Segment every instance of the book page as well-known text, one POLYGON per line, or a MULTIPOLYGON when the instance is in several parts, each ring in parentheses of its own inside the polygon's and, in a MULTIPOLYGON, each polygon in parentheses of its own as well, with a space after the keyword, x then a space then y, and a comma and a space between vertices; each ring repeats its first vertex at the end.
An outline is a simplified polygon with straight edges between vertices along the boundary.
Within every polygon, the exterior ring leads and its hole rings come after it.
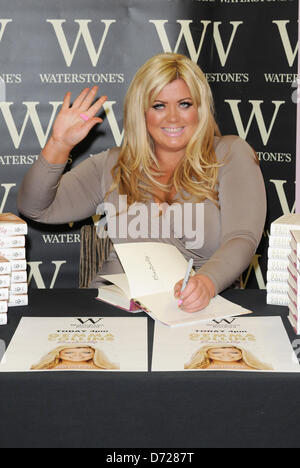
POLYGON ((277 372, 300 372, 300 366, 280 317, 239 317, 222 320, 216 320, 181 328, 170 328, 156 322, 155 328, 152 367, 152 371, 212 371, 277 372))
POLYGON ((184 278, 188 263, 176 247, 168 244, 158 243, 143 243, 115 244, 114 247, 121 262, 128 280, 131 297, 134 298, 173 290, 176 283, 184 278))
POLYGON ((145 307, 146 311, 152 318, 172 327, 176 326, 193 324, 213 319, 223 318, 241 315, 248 315, 252 312, 219 296, 212 299, 208 307, 196 313, 186 313, 178 307, 178 299, 176 299, 172 293, 162 293, 154 295, 141 297, 137 299, 140 304, 145 307))
POLYGON ((124 310, 129 311, 131 302, 124 294, 124 293, 118 286, 114 285, 103 285, 105 286, 101 286, 98 290, 98 295, 96 299, 100 300, 120 308, 124 310))
POLYGON ((100 277, 114 284, 123 291, 123 294, 130 300, 132 297, 130 291, 128 280, 126 276, 126 274, 113 274, 109 275, 104 275, 100 277))
POLYGON ((0 372, 75 371, 107 371, 111 372, 124 371, 148 371, 147 321, 147 317, 71 317, 67 318, 55 317, 23 317, 0 364, 0 372))

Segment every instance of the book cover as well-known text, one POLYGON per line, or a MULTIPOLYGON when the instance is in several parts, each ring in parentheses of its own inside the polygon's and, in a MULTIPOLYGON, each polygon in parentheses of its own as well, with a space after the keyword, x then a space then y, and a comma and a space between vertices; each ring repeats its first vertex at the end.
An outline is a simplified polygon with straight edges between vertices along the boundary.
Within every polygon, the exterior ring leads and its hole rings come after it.
POLYGON ((11 280, 11 276, 9 275, 0 275, 0 288, 5 288, 10 286, 11 280))
POLYGON ((10 294, 9 297, 8 307, 13 307, 28 306, 28 295, 18 295, 10 294))
POLYGON ((26 271, 22 271, 18 272, 19 271, 13 271, 11 274, 11 282, 12 284, 17 283, 26 283, 27 281, 27 273, 26 271))
POLYGON ((275 236, 273 235, 269 237, 269 246, 270 248, 283 249, 290 249, 291 236, 290 235, 284 236, 279 236, 281 235, 275 236))
POLYGON ((1 313, 0 316, 0 326, 2 326, 7 325, 8 321, 7 317, 7 313, 1 313))
POLYGON ((152 365, 152 371, 233 371, 256 372, 300 372, 300 366, 280 317, 240 317, 227 320, 213 320, 199 326, 193 326, 176 329, 165 327, 158 323, 155 324, 154 343, 152 365))
POLYGON ((6 236, 0 235, 0 248, 3 249, 10 248, 25 247, 25 237, 24 235, 14 236, 6 236))
POLYGON ((0 314, 3 315, 1 314, 6 314, 8 310, 8 304, 7 300, 0 300, 0 314))
POLYGON ((28 227, 26 222, 17 216, 11 213, 3 213, 1 214, 0 215, 0 235, 4 236, 17 235, 27 235, 28 233, 28 227))
POLYGON ((286 282, 268 282, 267 285, 266 289, 269 294, 275 293, 284 294, 288 293, 289 287, 288 281, 286 282))
POLYGON ((143 317, 132 317, 126 318, 112 317, 74 317, 68 318, 46 317, 42 318, 30 317, 23 317, 0 364, 0 372, 19 371, 23 372, 52 371, 148 371, 147 318, 143 317))
POLYGON ((277 282, 284 283, 288 280, 289 274, 288 270, 284 272, 275 270, 268 270, 267 273, 267 282, 271 282, 272 281, 277 282))
POLYGON ((299 334, 300 331, 296 321, 295 320, 292 314, 291 313, 288 315, 288 319, 296 335, 300 335, 299 334))
POLYGON ((284 272, 286 272, 289 264, 289 260, 288 258, 284 260, 276 260, 268 258, 268 270, 273 270, 284 272))
POLYGON ((26 252, 25 248, 19 247, 21 248, 17 248, 14 247, 10 248, 0 248, 0 255, 8 259, 9 260, 24 260, 26 257, 26 252))
POLYGON ((7 258, 0 256, 0 275, 9 275, 11 272, 11 264, 9 260, 7 258))
POLYGON ((27 283, 12 283, 10 287, 10 291, 11 295, 27 295, 28 293, 28 287, 27 283))
POLYGON ((286 260, 291 252, 291 248, 279 248, 269 247, 268 250, 268 258, 276 260, 286 260))
POLYGON ((0 301, 8 301, 9 297, 9 289, 7 288, 0 288, 0 301))
POLYGON ((285 307, 289 305, 289 298, 288 293, 268 293, 267 296, 267 304, 270 305, 274 305, 283 306, 285 307))
POLYGON ((300 214, 287 214, 282 216, 273 222, 271 224, 270 234, 273 235, 290 235, 290 231, 293 230, 299 230, 300 228, 300 214))
POLYGON ((25 259, 21 260, 22 259, 18 259, 16 260, 14 259, 10 261, 11 265, 11 271, 13 272, 26 271, 27 267, 27 263, 25 259))

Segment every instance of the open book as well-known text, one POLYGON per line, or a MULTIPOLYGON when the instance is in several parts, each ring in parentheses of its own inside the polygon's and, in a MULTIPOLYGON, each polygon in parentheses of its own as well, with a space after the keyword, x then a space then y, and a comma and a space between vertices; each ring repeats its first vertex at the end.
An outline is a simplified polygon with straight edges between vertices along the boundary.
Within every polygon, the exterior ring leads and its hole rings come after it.
POLYGON ((192 314, 185 312, 178 307, 178 300, 174 296, 174 287, 176 283, 184 278, 188 263, 176 247, 165 243, 142 243, 115 244, 114 247, 126 274, 118 274, 101 276, 113 285, 104 286, 99 289, 98 299, 111 303, 127 310, 132 310, 133 303, 154 319, 170 326, 175 326, 189 324, 207 320, 250 314, 251 312, 219 296, 213 298, 208 307, 201 311, 192 314))

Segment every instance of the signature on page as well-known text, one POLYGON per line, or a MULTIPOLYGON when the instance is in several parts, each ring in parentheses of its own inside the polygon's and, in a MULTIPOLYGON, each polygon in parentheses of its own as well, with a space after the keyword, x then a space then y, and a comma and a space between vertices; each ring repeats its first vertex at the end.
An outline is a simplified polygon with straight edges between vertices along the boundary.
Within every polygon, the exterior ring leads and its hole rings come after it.
POLYGON ((153 265, 149 256, 146 256, 145 259, 146 263, 147 263, 149 268, 152 273, 152 276, 155 281, 159 281, 159 278, 157 273, 153 265))

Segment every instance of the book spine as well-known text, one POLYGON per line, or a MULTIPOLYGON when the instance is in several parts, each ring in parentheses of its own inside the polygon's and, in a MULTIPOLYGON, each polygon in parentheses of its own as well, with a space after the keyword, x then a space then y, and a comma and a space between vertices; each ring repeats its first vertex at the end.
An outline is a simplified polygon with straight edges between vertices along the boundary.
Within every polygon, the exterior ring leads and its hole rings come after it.
POLYGON ((10 275, 0 275, 0 288, 4 288, 9 287, 11 282, 11 278, 10 275))
POLYGON ((8 305, 8 307, 27 306, 28 304, 28 295, 10 295, 8 305))
POLYGON ((268 259, 268 270, 274 270, 279 271, 286 272, 289 264, 289 259, 284 260, 280 260, 268 259))
POLYGON ((13 248, 18 248, 25 247, 25 236, 0 236, 0 249, 13 248))
POLYGON ((26 253, 25 248, 10 248, 6 249, 0 249, 0 255, 8 259, 8 260, 12 260, 25 259, 26 255, 26 253))
POLYGON ((286 283, 280 282, 271 282, 267 283, 267 293, 270 294, 287 294, 289 290, 289 285, 286 281, 286 283))
POLYGON ((281 248, 277 248, 269 247, 268 252, 268 258, 276 260, 286 260, 291 252, 291 249, 281 248))
POLYGON ((6 314, 8 310, 8 302, 4 300, 5 301, 0 301, 0 314, 6 314))
POLYGON ((0 262, 0 275, 9 275, 11 272, 11 264, 8 260, 7 262, 0 262))
POLYGON ((23 283, 27 282, 27 272, 25 271, 19 271, 21 272, 16 271, 15 273, 15 271, 11 273, 11 282, 12 284, 17 283, 23 283))
POLYGON ((291 261, 295 264, 297 263, 297 256, 295 251, 293 250, 291 250, 291 251, 288 257, 289 257, 291 261))
POLYGON ((288 317, 289 321, 290 321, 291 325, 294 330, 297 336, 298 334, 299 336, 299 329, 298 324, 295 320, 292 314, 290 313, 288 317))
POLYGON ((290 247, 290 237, 271 236, 269 238, 269 246, 272 248, 285 249, 289 249, 290 247))
POLYGON ((288 306, 289 304, 289 299, 288 294, 285 294, 273 293, 271 294, 267 294, 267 304, 269 305, 288 306))
POLYGON ((288 280, 289 290, 290 288, 293 289, 295 291, 297 291, 297 282, 295 282, 294 277, 291 275, 290 275, 288 280))
POLYGON ((297 249, 297 242, 293 236, 293 235, 292 233, 290 244, 291 249, 296 251, 297 249))
POLYGON ((283 224, 277 223, 279 224, 273 223, 271 225, 270 231, 270 235, 279 236, 291 236, 291 231, 295 231, 300 230, 300 225, 290 224, 283 224))
POLYGON ((269 270, 268 272, 267 270, 267 282, 277 282, 284 283, 288 280, 289 274, 289 273, 287 270, 286 272, 273 270, 269 270))
POLYGON ((294 300, 290 300, 289 305, 289 309, 290 313, 294 316, 295 319, 298 323, 298 311, 296 306, 294 302, 292 301, 294 300))
POLYGON ((7 325, 8 321, 7 317, 7 313, 2 313, 4 314, 0 314, 0 326, 2 326, 7 325))
POLYGON ((13 295, 23 295, 28 293, 28 287, 27 283, 12 283, 10 289, 10 294, 13 295))
POLYGON ((27 267, 27 263, 25 259, 23 260, 17 259, 19 260, 11 260, 11 268, 12 272, 26 271, 27 267))
POLYGON ((1 224, 1 221, 0 224, 0 235, 3 236, 28 235, 28 226, 24 223, 12 223, 6 224, 8 223, 1 224))
POLYGON ((0 301, 8 301, 9 297, 9 289, 7 288, 0 288, 0 301))

